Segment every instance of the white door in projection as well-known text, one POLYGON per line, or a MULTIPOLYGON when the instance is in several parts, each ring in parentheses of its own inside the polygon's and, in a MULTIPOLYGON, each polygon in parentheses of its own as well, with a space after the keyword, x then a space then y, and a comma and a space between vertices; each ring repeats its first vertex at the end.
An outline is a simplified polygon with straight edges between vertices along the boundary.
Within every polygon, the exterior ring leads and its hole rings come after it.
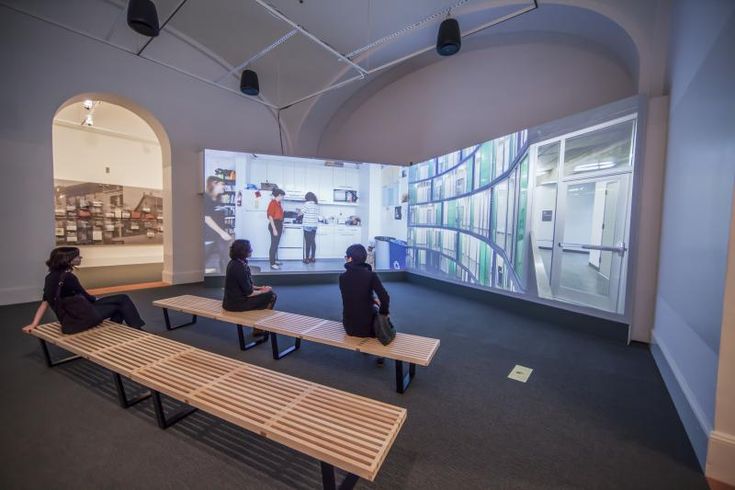
MULTIPOLYGON (((563 136, 555 141, 548 141, 539 145, 536 162, 541 165, 544 161, 554 170, 542 169, 546 175, 554 175, 550 180, 537 169, 536 200, 550 192, 555 195, 556 207, 553 228, 553 239, 551 243, 541 242, 542 234, 537 232, 537 253, 545 253, 541 247, 551 248, 549 283, 552 298, 617 313, 624 313, 632 175, 634 138, 636 122, 635 114, 563 136)), ((544 212, 535 207, 534 213, 544 212)), ((548 217, 552 216, 551 211, 546 211, 548 217)))

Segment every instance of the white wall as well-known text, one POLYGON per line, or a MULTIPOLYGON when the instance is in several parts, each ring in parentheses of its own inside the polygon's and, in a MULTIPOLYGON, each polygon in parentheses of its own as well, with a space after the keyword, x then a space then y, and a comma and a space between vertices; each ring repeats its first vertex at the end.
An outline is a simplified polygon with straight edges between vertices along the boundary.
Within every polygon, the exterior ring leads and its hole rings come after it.
POLYGON ((55 123, 52 131, 54 179, 71 180, 82 182, 104 183, 161 190, 163 186, 162 159, 160 144, 97 132, 92 128, 66 126, 55 123))
POLYGON ((369 161, 403 163, 422 160, 569 115, 636 94, 636 84, 624 66, 616 60, 580 46, 551 42, 513 44, 469 51, 443 60, 413 72, 384 87, 355 108, 347 104, 337 112, 321 137, 319 154, 348 159, 360 155, 361 159, 369 161))
POLYGON ((540 185, 535 187, 533 197, 533 204, 532 231, 535 236, 535 240, 538 246, 547 247, 553 247, 554 224, 556 217, 556 197, 557 185, 540 185), (552 212, 552 221, 542 221, 542 211, 549 210, 552 212))
POLYGON ((735 3, 726 0, 705 2, 688 0, 674 3, 669 78, 671 88, 668 141, 657 296, 653 337, 655 357, 700 461, 704 466, 708 440, 715 414, 715 386, 717 378, 728 240, 735 175, 735 67, 732 49, 735 44, 735 3))
POLYGON ((147 109, 164 127, 170 141, 170 167, 164 157, 163 190, 170 190, 164 200, 165 236, 164 279, 175 282, 199 281, 202 277, 202 199, 198 196, 201 170, 199 152, 205 147, 273 153, 280 151, 278 131, 273 114, 262 106, 237 95, 213 87, 133 55, 10 10, 0 6, 0 65, 4 68, 0 81, 0 106, 4 110, 0 125, 0 179, 7 184, 1 198, 3 207, 17 209, 12 213, 3 213, 0 223, 6 232, 0 284, 0 303, 6 304, 39 299, 39 286, 45 273, 43 263, 54 243, 53 195, 52 148, 52 121, 55 113, 65 101, 81 93, 108 93, 124 98, 147 109))

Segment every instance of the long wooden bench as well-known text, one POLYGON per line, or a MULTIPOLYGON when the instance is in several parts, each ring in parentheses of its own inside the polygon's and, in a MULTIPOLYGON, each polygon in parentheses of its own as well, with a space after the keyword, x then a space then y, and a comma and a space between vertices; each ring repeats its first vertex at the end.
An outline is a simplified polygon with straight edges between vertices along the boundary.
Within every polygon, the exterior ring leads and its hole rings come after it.
POLYGON ((250 431, 317 459, 321 462, 323 488, 336 489, 334 466, 349 472, 339 488, 351 488, 360 477, 373 481, 406 418, 405 409, 334 389, 252 365, 106 320, 101 326, 73 335, 62 335, 59 323, 41 325, 30 333, 40 339, 44 355, 49 367, 75 359, 85 358, 112 371, 121 407, 126 408, 151 397, 159 427, 164 429, 198 409, 209 413, 250 431), (122 382, 123 376, 149 388, 150 392, 133 399, 128 398, 122 382), (165 414, 161 401, 161 393, 192 407, 175 414, 165 414), (61 360, 52 360, 46 342, 54 344, 77 355, 61 360))
POLYGON ((274 359, 280 359, 301 347, 301 340, 314 342, 395 360, 396 378, 396 391, 403 394, 416 374, 416 365, 429 366, 440 344, 440 340, 399 332, 389 346, 384 346, 375 338, 352 337, 346 334, 340 322, 273 310, 254 310, 243 312, 230 312, 222 309, 221 301, 215 299, 190 295, 184 295, 155 301, 153 305, 162 308, 166 326, 170 330, 195 323, 198 316, 230 323, 236 325, 241 349, 247 350, 270 339, 274 359), (246 326, 264 330, 270 335, 246 344, 243 330, 246 326), (171 325, 169 310, 181 312, 192 315, 192 321, 176 326, 171 325), (278 335, 295 338, 294 344, 283 350, 279 350, 278 335), (408 364, 408 372, 404 372, 404 362, 408 364))

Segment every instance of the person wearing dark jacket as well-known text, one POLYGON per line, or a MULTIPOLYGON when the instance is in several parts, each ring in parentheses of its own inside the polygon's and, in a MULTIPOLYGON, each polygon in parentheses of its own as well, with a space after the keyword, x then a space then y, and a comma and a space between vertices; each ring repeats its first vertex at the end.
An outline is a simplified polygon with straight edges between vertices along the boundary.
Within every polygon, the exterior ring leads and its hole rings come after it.
MULTIPOLYGON (((224 310, 235 312, 262 309, 273 309, 276 302, 277 296, 270 286, 257 286, 253 284, 251 272, 247 260, 253 251, 249 240, 238 239, 234 241, 230 248, 230 261, 226 269, 224 294, 222 306, 224 310)), ((264 331, 253 328, 253 336, 264 335, 264 331)))
POLYGON ((377 314, 389 315, 390 298, 378 276, 366 262, 367 254, 365 247, 359 244, 349 246, 346 252, 345 267, 346 271, 339 275, 339 284, 343 306, 343 325, 348 335, 362 337, 375 337, 373 322, 377 314), (378 297, 379 302, 376 306, 374 294, 378 297))
POLYGON ((78 247, 57 247, 51 253, 46 263, 49 271, 45 279, 42 303, 38 308, 31 324, 24 327, 24 331, 29 332, 38 326, 49 305, 54 312, 59 318, 58 305, 55 304, 59 285, 63 280, 60 296, 62 298, 80 295, 87 299, 102 318, 119 323, 124 323, 132 327, 140 329, 145 323, 128 295, 120 294, 97 298, 87 292, 73 273, 74 268, 81 264, 82 258, 78 247))

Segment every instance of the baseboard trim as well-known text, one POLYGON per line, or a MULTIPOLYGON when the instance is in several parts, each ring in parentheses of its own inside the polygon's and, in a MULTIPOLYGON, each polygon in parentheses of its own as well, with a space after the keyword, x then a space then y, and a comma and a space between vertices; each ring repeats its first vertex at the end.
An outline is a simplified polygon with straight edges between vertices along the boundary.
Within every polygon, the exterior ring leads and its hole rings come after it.
POLYGON ((705 474, 709 478, 730 485, 735 486, 735 452, 735 436, 715 430, 711 432, 710 436, 705 474))
POLYGON ((42 294, 42 281, 40 286, 13 288, 4 288, 0 289, 0 305, 7 305, 40 301, 42 294))
POLYGON ((679 367, 671 355, 665 343, 660 340, 653 329, 651 336, 651 351, 680 418, 688 435, 690 441, 702 469, 705 469, 710 432, 712 432, 712 423, 709 421, 679 367))
POLYGON ((181 271, 170 271, 164 270, 162 274, 162 281, 171 284, 182 284, 202 282, 204 277, 204 269, 195 269, 197 270, 181 271))

